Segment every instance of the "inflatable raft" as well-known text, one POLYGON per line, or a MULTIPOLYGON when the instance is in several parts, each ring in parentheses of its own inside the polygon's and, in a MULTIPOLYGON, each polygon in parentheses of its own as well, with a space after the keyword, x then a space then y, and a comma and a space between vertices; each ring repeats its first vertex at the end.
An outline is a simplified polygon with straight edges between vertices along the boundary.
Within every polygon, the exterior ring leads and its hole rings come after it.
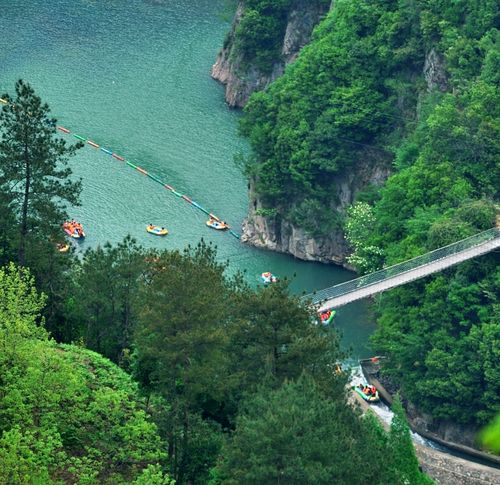
POLYGON ((353 390, 366 401, 371 403, 379 401, 379 397, 378 392, 374 386, 358 384, 358 385, 353 387, 353 390))
POLYGON ((70 245, 66 243, 58 243, 57 245, 56 243, 56 247, 59 253, 65 253, 69 251, 70 247, 70 245))
POLYGON ((270 272, 265 272, 261 274, 261 281, 265 284, 276 283, 278 280, 278 278, 270 272))
POLYGON ((162 227, 156 226, 151 224, 146 227, 147 232, 155 235, 164 236, 168 234, 168 230, 162 227))
POLYGON ((62 227, 64 231, 67 235, 76 239, 84 238, 85 237, 85 233, 81 224, 75 221, 65 221, 62 225, 62 227))
POLYGON ((328 311, 321 312, 319 315, 320 321, 321 323, 326 325, 331 323, 336 313, 334 310, 326 310, 328 311))
POLYGON ((214 220, 216 219, 209 219, 206 223, 207 226, 217 230, 224 230, 229 229, 229 224, 228 226, 225 222, 214 220))

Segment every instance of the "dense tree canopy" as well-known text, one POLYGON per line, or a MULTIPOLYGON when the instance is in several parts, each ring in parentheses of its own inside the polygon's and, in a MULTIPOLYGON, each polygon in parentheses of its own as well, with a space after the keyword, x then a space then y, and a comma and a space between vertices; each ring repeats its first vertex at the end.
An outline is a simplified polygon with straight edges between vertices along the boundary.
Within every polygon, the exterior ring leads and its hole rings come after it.
POLYGON ((405 12, 399 12, 394 2, 336 2, 331 14, 316 28, 312 43, 303 49, 297 61, 288 67, 286 73, 265 92, 254 94, 245 108, 246 115, 242 122, 242 132, 249 137, 254 152, 247 162, 247 173, 256 180, 256 191, 266 205, 279 207, 281 215, 314 234, 319 233, 326 234, 340 224, 339 215, 330 208, 337 202, 335 186, 339 173, 355 168, 361 158, 383 164, 393 156, 384 146, 389 132, 402 130, 405 123, 396 109, 394 101, 399 100, 405 116, 413 116, 408 112, 415 104, 415 94, 410 91, 411 70, 422 66, 423 54, 416 49, 416 40, 408 36, 413 27, 405 12), (315 221, 322 221, 315 227, 315 221))
MULTIPOLYGON (((313 308, 289 294, 286 283, 251 289, 240 275, 228 276, 213 247, 203 243, 183 251, 148 252, 128 238, 116 246, 107 245, 89 250, 80 260, 54 251, 65 202, 76 203, 80 185, 71 180, 66 159, 75 151, 55 136, 55 121, 30 87, 19 81, 15 99, 8 97, 0 118, 0 262, 14 261, 32 267, 33 281, 27 269, 12 265, 0 271, 0 475, 12 483, 97 483, 165 485, 170 482, 166 470, 179 484, 260 483, 429 483, 419 471, 401 405, 397 402, 391 433, 385 433, 372 417, 362 418, 347 405, 346 376, 333 371, 343 358, 337 332, 319 325, 313 308)), ((364 272, 412 257, 491 227, 497 214, 499 134, 497 15, 494 1, 472 2, 338 0, 298 59, 268 91, 256 94, 249 103, 241 127, 254 149, 245 166, 263 203, 262 215, 284 217, 314 235, 324 235, 343 226, 353 247, 351 262, 364 272), (390 165, 394 172, 382 189, 367 188, 347 215, 335 211, 338 179, 363 165, 390 165), (421 74, 431 57, 442 75, 437 84, 421 74)), ((387 356, 385 370, 409 399, 436 418, 475 423, 490 422, 500 406, 500 338, 498 288, 500 277, 496 255, 489 255, 384 295, 379 304, 379 327, 372 343, 387 356)), ((236 53, 265 71, 279 55, 278 49, 293 0, 246 0, 244 16, 234 34, 236 53)), ((484 437, 486 444, 498 433, 495 425, 484 437)))
POLYGON ((73 288, 66 306, 72 326, 67 328, 63 339, 70 341, 83 336, 87 347, 100 353, 126 368, 129 363, 132 344, 132 335, 135 327, 141 277, 145 271, 150 256, 130 237, 126 237, 123 241, 115 246, 109 244, 85 251, 82 259, 76 262, 73 268, 73 288))
MULTIPOLYGON (((243 0, 244 9, 241 17, 234 34, 234 46, 231 54, 233 58, 238 57, 242 76, 251 67, 256 67, 263 72, 270 72, 274 64, 281 60, 281 52, 288 16, 293 8, 297 7, 299 0, 243 0)), ((330 0, 309 0, 310 3, 325 6, 329 5, 330 0)))
POLYGON ((146 391, 154 397, 156 413, 163 418, 165 438, 168 442, 172 476, 181 482, 205 483, 208 478, 210 455, 213 462, 220 450, 221 442, 214 433, 221 426, 232 426, 242 397, 252 393, 265 382, 271 387, 279 386, 284 380, 298 378, 306 368, 316 378, 319 385, 337 390, 342 396, 345 379, 334 375, 333 368, 342 355, 339 350, 337 334, 317 325, 311 310, 288 296, 285 284, 254 290, 244 283, 240 275, 229 277, 224 274, 225 265, 217 262, 216 253, 212 247, 203 243, 183 252, 167 252, 157 255, 145 277, 139 299, 141 303, 135 337, 135 375, 146 391), (200 439, 205 434, 205 462, 195 466, 193 447, 200 439))
POLYGON ((131 483, 150 465, 157 465, 165 459, 157 429, 145 412, 138 396, 137 387, 123 371, 101 356, 85 349, 69 345, 59 345, 49 339, 43 328, 39 326, 44 297, 37 294, 28 271, 11 266, 0 271, 0 476, 8 483, 16 484, 33 483, 131 483))
POLYGON ((396 483, 426 484, 433 483, 419 472, 408 428, 403 416, 401 407, 397 409, 391 432, 387 436, 371 415, 361 420, 351 412, 341 398, 328 399, 316 388, 312 379, 305 374, 295 382, 285 382, 278 390, 263 389, 247 401, 237 420, 235 433, 224 448, 220 462, 213 476, 212 484, 253 484, 257 483, 316 484, 379 484, 396 483))
MULTIPOLYGON (((335 2, 329 16, 318 26, 310 44, 267 91, 253 95, 245 109, 241 130, 250 140, 252 151, 245 168, 264 207, 260 215, 284 218, 315 236, 326 236, 343 225, 353 251, 348 261, 364 273, 408 259, 493 227, 498 209, 500 139, 498 25, 498 10, 495 2, 364 1, 344 0, 335 2), (367 187, 346 217, 337 210, 340 178, 362 173, 367 164, 382 166, 392 159, 392 174, 382 188, 367 187)), ((392 291, 379 299, 379 327, 373 340, 376 351, 387 355, 385 370, 403 389, 404 395, 436 418, 479 424, 492 419, 499 407, 500 360, 496 343, 500 331, 497 254, 491 254, 417 283, 392 291)))

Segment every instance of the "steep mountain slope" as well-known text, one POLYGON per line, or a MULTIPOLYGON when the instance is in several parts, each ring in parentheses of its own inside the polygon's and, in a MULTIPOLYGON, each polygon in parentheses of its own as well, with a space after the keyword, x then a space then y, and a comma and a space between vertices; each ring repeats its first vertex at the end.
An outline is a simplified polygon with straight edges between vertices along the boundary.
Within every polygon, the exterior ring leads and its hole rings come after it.
MULTIPOLYGON (((251 143, 252 151, 244 166, 250 181, 251 204, 244 239, 251 243, 304 258, 351 264, 363 273, 407 259, 494 226, 498 205, 500 144, 498 10, 494 1, 475 2, 381 1, 339 0, 313 33, 311 42, 268 89, 254 94, 246 105, 241 130, 251 143)), ((498 255, 492 254, 383 295, 379 308, 379 328, 374 340, 376 350, 388 356, 385 370, 423 414, 429 425, 445 434, 470 425, 473 433, 452 433, 472 446, 476 428, 489 420, 500 407, 500 357, 496 344, 500 336, 498 255)))
POLYGON ((212 77, 226 85, 226 100, 231 107, 243 107, 252 93, 266 88, 273 81, 283 74, 285 66, 294 60, 300 50, 309 40, 314 27, 328 10, 330 0, 284 0, 273 2, 258 0, 239 0, 231 31, 228 35, 212 69, 212 77))

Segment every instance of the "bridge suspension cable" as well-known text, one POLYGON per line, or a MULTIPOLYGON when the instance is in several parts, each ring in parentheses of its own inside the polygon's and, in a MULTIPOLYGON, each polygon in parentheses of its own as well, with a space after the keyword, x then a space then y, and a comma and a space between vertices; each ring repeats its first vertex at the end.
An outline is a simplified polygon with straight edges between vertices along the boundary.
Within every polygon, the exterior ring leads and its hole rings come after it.
POLYGON ((472 258, 485 254, 500 247, 500 229, 492 228, 441 248, 429 252, 425 254, 343 283, 303 296, 302 300, 307 300, 318 306, 320 311, 338 307, 359 299, 367 297, 410 282, 472 258))

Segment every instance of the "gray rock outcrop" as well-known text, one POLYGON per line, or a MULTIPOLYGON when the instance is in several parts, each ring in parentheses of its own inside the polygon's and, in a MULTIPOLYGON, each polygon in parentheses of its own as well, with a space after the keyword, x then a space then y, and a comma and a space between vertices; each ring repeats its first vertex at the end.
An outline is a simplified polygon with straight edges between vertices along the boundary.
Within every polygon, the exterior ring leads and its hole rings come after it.
POLYGON ((286 65, 296 58, 301 48, 309 42, 314 27, 319 21, 321 17, 328 9, 322 4, 306 0, 297 0, 289 13, 281 51, 281 57, 274 62, 270 72, 263 72, 256 66, 250 65, 243 68, 243 58, 234 51, 234 33, 244 13, 244 2, 240 0, 233 22, 231 30, 222 49, 219 53, 211 73, 212 77, 226 86, 226 102, 233 107, 243 107, 253 92, 265 89, 273 81, 283 74, 286 65))
MULTIPOLYGON (((249 216, 244 220, 242 241, 258 247, 290 254, 300 259, 342 265, 351 269, 346 262, 346 257, 349 253, 349 248, 342 231, 337 229, 326 237, 313 237, 306 233, 304 229, 295 226, 279 214, 271 217, 265 217, 258 214, 263 205, 256 195, 251 181, 249 190, 250 202, 249 216)), ((342 213, 354 201, 356 193, 369 184, 381 185, 387 177, 390 171, 390 162, 372 155, 359 162, 355 168, 338 176, 335 183, 336 193, 332 198, 336 204, 332 203, 331 210, 342 213)))
POLYGON ((424 63, 423 72, 424 77, 427 84, 428 92, 438 90, 444 92, 448 89, 448 85, 444 59, 443 56, 434 49, 432 49, 426 54, 424 63))

